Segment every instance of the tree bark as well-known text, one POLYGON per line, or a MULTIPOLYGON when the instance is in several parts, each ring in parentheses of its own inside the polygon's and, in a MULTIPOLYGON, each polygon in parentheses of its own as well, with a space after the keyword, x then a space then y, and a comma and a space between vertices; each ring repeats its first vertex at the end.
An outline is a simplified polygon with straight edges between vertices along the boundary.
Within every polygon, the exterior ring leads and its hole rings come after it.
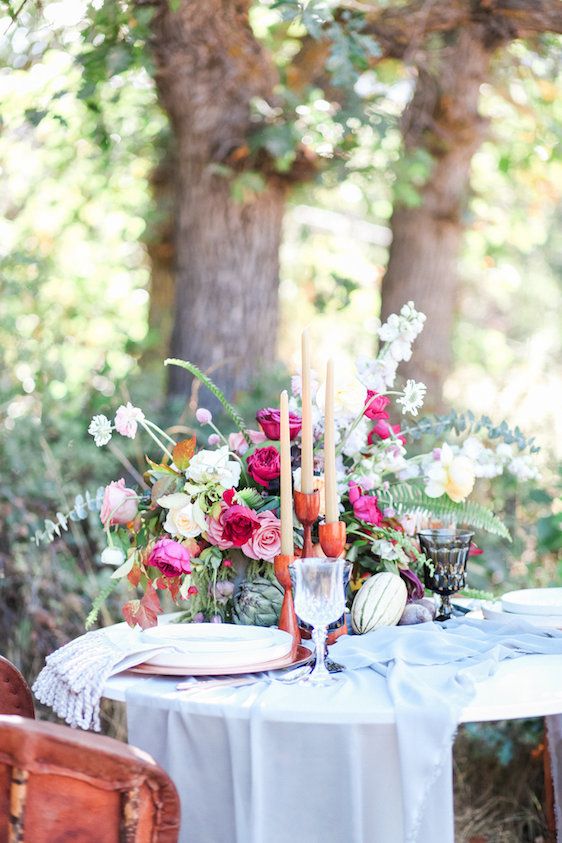
POLYGON ((154 216, 151 220, 145 236, 145 243, 150 263, 150 291, 148 321, 149 333, 149 344, 143 355, 142 362, 143 367, 154 365, 162 366, 162 362, 168 355, 174 319, 175 305, 175 281, 174 272, 175 258, 174 225, 175 186, 176 159, 169 143, 163 154, 162 159, 151 175, 150 181, 154 206, 154 216))
POLYGON ((428 386, 428 398, 434 401, 434 409, 441 404, 443 382, 452 364, 452 334, 458 283, 457 263, 463 232, 462 217, 468 193, 471 159, 484 137, 487 125, 478 112, 479 88, 488 76, 492 45, 488 46, 483 25, 471 24, 458 31, 440 51, 439 64, 435 74, 419 67, 415 93, 404 117, 403 135, 406 155, 422 148, 432 154, 433 164, 429 177, 420 192, 421 201, 418 207, 395 206, 391 224, 393 237, 387 270, 382 283, 382 320, 409 300, 414 300, 417 307, 428 315, 426 329, 416 342, 413 359, 401 371, 408 377, 423 381, 428 386))
MULTIPOLYGON (((181 0, 178 11, 172 11, 167 0, 162 0, 153 23, 153 48, 156 66, 156 80, 161 100, 171 120, 177 152, 176 193, 175 268, 176 282, 175 317, 171 343, 171 355, 192 361, 211 374, 214 380, 230 397, 249 386, 259 368, 266 367, 275 360, 278 305, 278 257, 286 185, 272 173, 263 175, 263 189, 240 201, 233 198, 231 181, 217 169, 217 164, 237 167, 247 154, 246 139, 254 127, 249 106, 256 96, 271 102, 276 75, 271 62, 252 34, 247 15, 249 0, 181 0)), ((170 368, 169 393, 186 396, 190 378, 182 369, 170 368)))

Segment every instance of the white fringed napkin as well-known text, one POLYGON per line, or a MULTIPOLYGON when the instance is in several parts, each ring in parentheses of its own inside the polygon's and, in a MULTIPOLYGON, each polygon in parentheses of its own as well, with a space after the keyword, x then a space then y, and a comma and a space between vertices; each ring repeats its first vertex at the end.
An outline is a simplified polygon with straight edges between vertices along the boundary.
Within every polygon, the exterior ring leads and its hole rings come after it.
POLYGON ((71 726, 100 731, 100 701, 105 683, 110 676, 140 664, 152 656, 171 648, 167 647, 143 644, 136 632, 121 624, 119 626, 89 632, 65 645, 47 657, 45 666, 38 676, 32 688, 35 695, 39 701, 51 707, 58 716, 71 726))

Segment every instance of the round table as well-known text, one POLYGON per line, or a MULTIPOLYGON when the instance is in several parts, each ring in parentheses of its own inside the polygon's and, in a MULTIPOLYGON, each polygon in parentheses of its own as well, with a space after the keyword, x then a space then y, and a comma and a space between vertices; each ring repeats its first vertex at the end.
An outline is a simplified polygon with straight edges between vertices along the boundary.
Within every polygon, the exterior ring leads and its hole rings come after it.
MULTIPOLYGON (((262 681, 241 687, 210 688, 195 695, 176 690, 178 678, 150 677, 126 673, 109 679, 104 696, 127 703, 129 741, 150 753, 173 777, 182 799, 182 843, 335 843, 403 843, 403 834, 398 753, 393 707, 383 678, 368 668, 347 672, 341 682, 329 689, 262 681), (373 755, 379 760, 373 772, 373 755)), ((562 713, 562 676, 560 656, 532 655, 501 663, 494 675, 477 684, 477 693, 461 713, 459 723, 550 715, 562 713)), ((419 837, 420 843, 440 843, 454 839, 452 810, 435 804, 419 837), (435 838, 435 817, 443 831, 441 840, 435 838)), ((445 786, 452 788, 452 771, 444 771, 445 786)))

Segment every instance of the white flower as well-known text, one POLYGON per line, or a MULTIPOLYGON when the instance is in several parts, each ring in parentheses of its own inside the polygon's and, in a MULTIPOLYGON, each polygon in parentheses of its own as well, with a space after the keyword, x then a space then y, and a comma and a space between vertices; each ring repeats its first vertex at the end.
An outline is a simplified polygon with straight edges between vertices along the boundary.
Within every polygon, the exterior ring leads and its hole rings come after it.
POLYGON ((212 451, 204 449, 193 456, 186 472, 187 478, 201 484, 212 483, 217 483, 225 489, 235 488, 239 485, 241 468, 239 463, 229 459, 229 450, 227 445, 212 451))
POLYGON ((356 364, 357 375, 360 382, 368 389, 381 393, 385 392, 387 388, 393 387, 398 363, 389 354, 383 357, 374 359, 362 356, 357 359, 356 364))
POLYGON ((427 470, 427 484, 424 492, 430 497, 440 497, 445 493, 455 502, 461 502, 469 495, 473 488, 475 479, 474 465, 466 456, 456 456, 448 444, 444 443, 442 447, 439 460, 434 460, 427 470))
POLYGON ((394 360, 398 363, 404 361, 409 361, 412 356, 411 342, 407 339, 403 337, 398 337, 389 345, 389 354, 393 360, 394 360))
POLYGON ((143 411, 139 408, 135 407, 129 402, 125 405, 121 405, 118 409, 115 416, 115 429, 122 435, 129 438, 134 439, 137 433, 138 423, 144 421, 145 417, 143 411))
POLYGON ((101 554, 101 560, 102 564, 118 567, 125 561, 125 554, 121 549, 114 547, 105 547, 101 554))
POLYGON ((390 561, 394 560, 401 561, 406 561, 406 555, 402 548, 384 539, 380 539, 372 542, 372 549, 373 553, 379 556, 383 559, 390 561))
POLYGON ((537 479, 541 476, 538 470, 532 463, 532 459, 529 455, 517 456, 509 463, 508 468, 509 471, 520 480, 524 481, 533 479, 537 479))
POLYGON ((97 447, 100 447, 107 444, 112 439, 112 426, 110 421, 104 414, 100 414, 93 417, 88 428, 88 433, 94 437, 94 441, 97 447))
POLYGON ((397 400, 397 403, 402 405, 402 410, 403 414, 410 413, 415 417, 418 413, 418 409, 422 407, 427 389, 424 383, 408 379, 405 386, 402 397, 397 400))
POLYGON ((400 336, 402 325, 402 321, 399 316, 395 314, 391 314, 386 323, 382 324, 378 331, 379 338, 384 342, 392 342, 400 336))
POLYGON ((345 442, 342 451, 345 456, 352 457, 366 447, 370 424, 369 420, 363 417, 354 429, 348 433, 344 431, 345 442))
POLYGON ((163 495, 157 502, 161 506, 169 510, 166 520, 163 525, 165 530, 173 536, 179 535, 186 538, 194 538, 206 530, 207 524, 204 514, 198 502, 192 503, 188 495, 181 493, 163 495))

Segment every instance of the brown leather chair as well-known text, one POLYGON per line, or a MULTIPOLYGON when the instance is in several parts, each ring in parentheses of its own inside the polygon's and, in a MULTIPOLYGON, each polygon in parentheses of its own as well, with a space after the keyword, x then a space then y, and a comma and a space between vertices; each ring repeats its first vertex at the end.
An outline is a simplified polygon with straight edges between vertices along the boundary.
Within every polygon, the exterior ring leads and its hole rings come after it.
POLYGON ((34 705, 31 691, 26 681, 20 672, 12 663, 0 655, 0 715, 19 715, 23 717, 34 718, 35 714, 34 705))
POLYGON ((145 753, 113 739, 74 730, 68 727, 11 716, 0 716, 0 843, 141 843, 177 843, 179 827, 179 801, 175 787, 165 772, 145 753))

